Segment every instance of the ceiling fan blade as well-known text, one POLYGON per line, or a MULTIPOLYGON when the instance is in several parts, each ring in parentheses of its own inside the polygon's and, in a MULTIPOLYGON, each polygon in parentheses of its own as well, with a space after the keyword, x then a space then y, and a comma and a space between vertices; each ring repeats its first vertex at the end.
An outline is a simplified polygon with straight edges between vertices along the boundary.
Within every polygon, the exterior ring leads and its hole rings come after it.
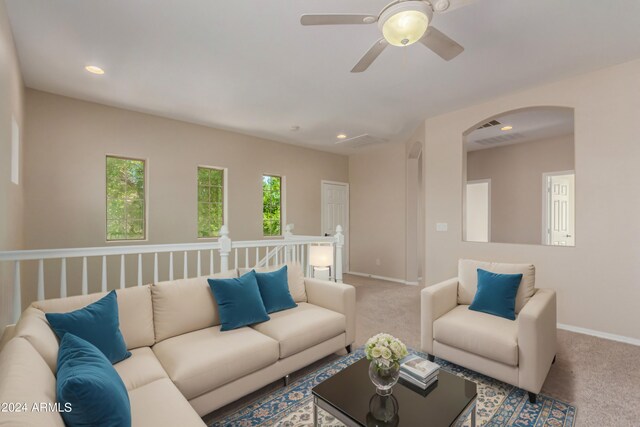
POLYGON ((364 14, 306 14, 301 16, 300 21, 302 25, 338 25, 361 24, 370 24, 377 21, 377 16, 364 14))
POLYGON ((388 42, 383 37, 374 43, 374 44, 353 68, 351 71, 353 73, 359 73, 365 71, 382 52, 388 45, 388 42))
POLYGON ((440 31, 434 27, 430 26, 423 37, 420 41, 428 48, 447 61, 448 61, 454 58, 464 51, 463 47, 440 31))

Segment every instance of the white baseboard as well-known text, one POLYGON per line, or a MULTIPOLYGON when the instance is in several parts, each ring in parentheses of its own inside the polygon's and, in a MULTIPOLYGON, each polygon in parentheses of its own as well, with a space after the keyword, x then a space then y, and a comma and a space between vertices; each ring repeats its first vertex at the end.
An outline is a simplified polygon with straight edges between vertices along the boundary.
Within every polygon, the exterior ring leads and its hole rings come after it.
POLYGON ((350 271, 345 274, 348 274, 375 279, 393 282, 402 284, 406 285, 415 286, 419 285, 419 282, 414 282, 408 281, 401 279, 382 276, 375 275, 364 273, 350 271))
POLYGON ((633 338, 589 329, 565 324, 558 323, 557 325, 558 329, 560 329, 592 336, 633 345, 640 346, 640 339, 633 338))

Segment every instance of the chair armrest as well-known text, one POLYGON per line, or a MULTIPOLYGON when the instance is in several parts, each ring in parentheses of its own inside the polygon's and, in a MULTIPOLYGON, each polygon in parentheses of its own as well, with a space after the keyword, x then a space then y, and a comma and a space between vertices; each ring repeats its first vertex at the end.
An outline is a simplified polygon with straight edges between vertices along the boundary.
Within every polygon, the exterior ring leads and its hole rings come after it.
POLYGON ((305 278, 305 285, 308 302, 315 305, 343 314, 346 319, 346 339, 345 346, 351 345, 355 341, 356 325, 356 292, 354 287, 346 284, 314 279, 305 278))
POLYGON ((537 289, 536 293, 525 305, 518 315, 519 380, 519 387, 533 393, 539 393, 545 380, 556 353, 556 335, 557 331, 556 310, 556 291, 549 289, 537 289))
POLYGON ((421 347, 423 351, 433 355, 433 323, 440 317, 455 308, 457 304, 458 278, 456 277, 434 285, 426 287, 421 291, 421 347))

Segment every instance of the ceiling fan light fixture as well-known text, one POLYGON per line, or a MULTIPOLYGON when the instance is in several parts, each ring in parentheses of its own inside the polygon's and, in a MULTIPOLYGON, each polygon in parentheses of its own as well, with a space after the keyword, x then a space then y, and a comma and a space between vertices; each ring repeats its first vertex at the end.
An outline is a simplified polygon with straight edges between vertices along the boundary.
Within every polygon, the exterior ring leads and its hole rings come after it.
POLYGON ((385 39, 392 45, 401 47, 410 45, 420 40, 424 35, 432 18, 433 12, 429 5, 422 1, 406 1, 394 4, 382 12, 379 22, 379 26, 385 39))

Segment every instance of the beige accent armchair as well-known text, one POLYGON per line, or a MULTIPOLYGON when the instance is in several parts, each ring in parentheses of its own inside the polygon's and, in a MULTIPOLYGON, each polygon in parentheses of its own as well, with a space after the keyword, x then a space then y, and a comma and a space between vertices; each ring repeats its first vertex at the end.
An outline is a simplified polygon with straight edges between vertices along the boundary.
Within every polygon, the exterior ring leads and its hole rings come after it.
POLYGON ((424 288, 421 293, 421 347, 431 360, 435 356, 529 391, 529 400, 534 404, 540 391, 556 355, 556 293, 551 289, 535 289, 535 269, 533 265, 494 263, 470 260, 459 260, 458 277, 424 288), (516 298, 516 321, 468 309, 477 289, 477 268, 497 273, 508 274, 524 274, 516 298))

